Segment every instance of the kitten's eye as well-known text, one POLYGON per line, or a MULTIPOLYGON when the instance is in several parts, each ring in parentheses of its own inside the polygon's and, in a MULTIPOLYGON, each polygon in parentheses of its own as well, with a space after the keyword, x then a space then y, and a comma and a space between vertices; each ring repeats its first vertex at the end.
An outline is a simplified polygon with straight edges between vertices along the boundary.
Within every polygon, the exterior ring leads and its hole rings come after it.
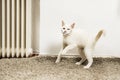
POLYGON ((64 27, 63 29, 65 29, 64 27))
POLYGON ((71 30, 69 28, 66 30, 71 30))

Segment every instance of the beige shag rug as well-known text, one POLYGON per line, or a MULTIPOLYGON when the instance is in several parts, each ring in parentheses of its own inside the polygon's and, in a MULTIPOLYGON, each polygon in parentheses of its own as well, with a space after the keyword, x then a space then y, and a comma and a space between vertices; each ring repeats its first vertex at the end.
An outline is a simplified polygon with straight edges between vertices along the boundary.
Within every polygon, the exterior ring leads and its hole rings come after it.
POLYGON ((85 65, 87 62, 84 64, 79 66, 74 64, 76 63, 75 62, 79 60, 79 58, 63 58, 61 62, 57 64, 54 63, 56 59, 55 57, 35 57, 31 58, 13 58, 7 59, 9 58, 0 59, 0 80, 120 80, 120 59, 118 58, 94 58, 94 62, 91 68, 89 69, 83 69, 83 65, 85 65))

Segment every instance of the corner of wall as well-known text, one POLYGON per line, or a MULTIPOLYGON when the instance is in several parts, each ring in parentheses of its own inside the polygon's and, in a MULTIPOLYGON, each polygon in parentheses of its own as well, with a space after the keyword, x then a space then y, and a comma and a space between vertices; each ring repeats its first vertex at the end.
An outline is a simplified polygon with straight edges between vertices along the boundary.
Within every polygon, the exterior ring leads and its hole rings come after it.
POLYGON ((39 47, 40 39, 40 35, 39 37, 40 33, 40 0, 32 0, 32 48, 34 52, 39 52, 40 47, 39 49, 40 45, 39 47))

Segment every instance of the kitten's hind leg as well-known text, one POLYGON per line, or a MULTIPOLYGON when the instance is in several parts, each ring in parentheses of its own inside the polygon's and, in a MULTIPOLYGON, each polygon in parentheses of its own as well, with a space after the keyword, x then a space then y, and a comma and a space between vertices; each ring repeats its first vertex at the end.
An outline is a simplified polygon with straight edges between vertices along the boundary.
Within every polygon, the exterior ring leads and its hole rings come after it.
POLYGON ((92 49, 88 48, 85 48, 84 52, 85 50, 85 55, 88 61, 88 64, 85 66, 83 67, 87 69, 88 68, 92 65, 93 61, 92 54, 92 49))
POLYGON ((77 65, 81 65, 86 59, 84 52, 85 51, 78 49, 80 50, 78 50, 81 57, 81 60, 80 61, 75 63, 77 65))

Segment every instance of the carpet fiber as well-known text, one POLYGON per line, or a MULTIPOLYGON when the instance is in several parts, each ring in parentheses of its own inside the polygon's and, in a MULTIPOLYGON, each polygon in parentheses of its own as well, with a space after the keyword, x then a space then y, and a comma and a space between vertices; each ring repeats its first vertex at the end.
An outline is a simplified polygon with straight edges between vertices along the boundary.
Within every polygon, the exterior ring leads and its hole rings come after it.
POLYGON ((41 57, 43 58, 38 57, 35 57, 31 58, 13 58, 7 59, 8 58, 3 59, 0 59, 0 80, 120 80, 120 59, 118 58, 111 58, 113 59, 105 58, 94 58, 94 62, 90 69, 83 69, 83 66, 87 63, 86 61, 83 65, 77 66, 79 65, 75 65, 75 62, 81 60, 78 58, 63 58, 61 62, 57 64, 54 63, 56 59, 55 57, 41 57))

